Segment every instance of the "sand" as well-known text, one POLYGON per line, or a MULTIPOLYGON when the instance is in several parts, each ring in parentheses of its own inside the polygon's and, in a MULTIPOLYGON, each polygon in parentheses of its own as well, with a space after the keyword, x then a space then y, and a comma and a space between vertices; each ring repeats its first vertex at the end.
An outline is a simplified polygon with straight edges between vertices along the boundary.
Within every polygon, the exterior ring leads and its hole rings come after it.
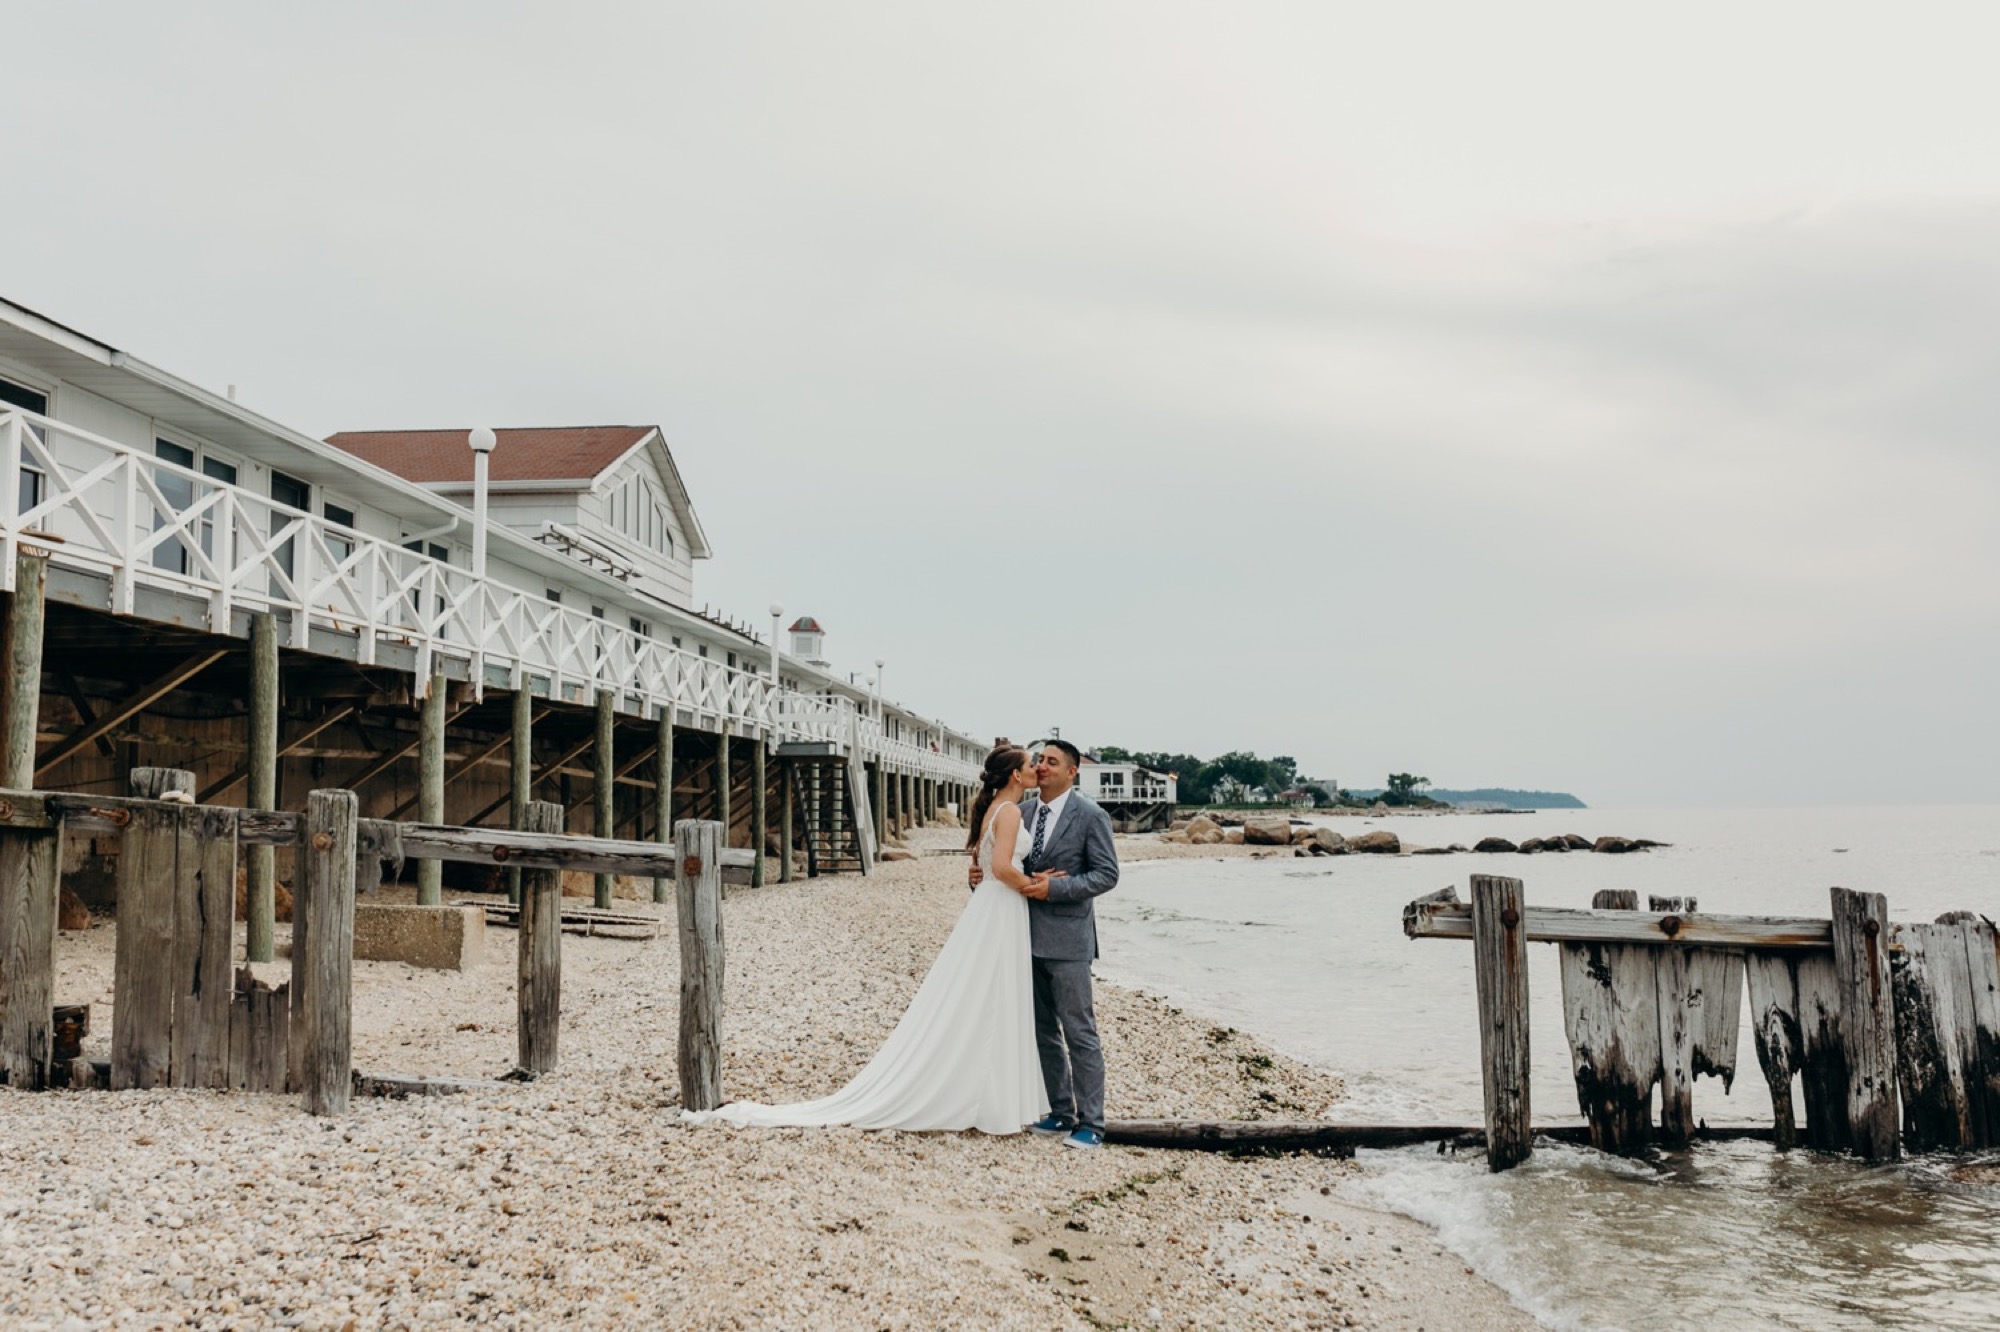
MULTIPOLYGON (((1037 1137, 681 1127, 676 1121, 677 943, 671 930, 648 942, 566 937, 561 1067, 553 1076, 438 1098, 360 1101, 340 1120, 306 1118, 293 1098, 190 1092, 0 1094, 0 1324, 10 1327, 401 1327, 429 1321, 519 1326, 826 1327, 1323 1327, 1507 1329, 1534 1325, 1413 1222, 1339 1199, 1355 1164, 1311 1157, 1248 1159, 1114 1147, 1081 1153, 1037 1137)), ((916 858, 876 873, 734 891, 726 906, 725 1092, 770 1102, 824 1094, 858 1069, 893 1024, 965 900, 958 832, 915 831, 916 858)), ((1339 1101, 1339 1081, 1160 999, 1099 983, 1110 1116, 1314 1118, 1339 1101)), ((513 932, 493 929, 487 964, 461 975, 356 963, 356 1066, 366 1072, 493 1080, 513 1065, 513 932)), ((108 1049, 112 929, 105 925, 60 941, 58 1002, 94 1002, 92 1050, 108 1049)), ((1255 847, 1181 847, 1121 838, 1126 855, 1255 855, 1255 847)))

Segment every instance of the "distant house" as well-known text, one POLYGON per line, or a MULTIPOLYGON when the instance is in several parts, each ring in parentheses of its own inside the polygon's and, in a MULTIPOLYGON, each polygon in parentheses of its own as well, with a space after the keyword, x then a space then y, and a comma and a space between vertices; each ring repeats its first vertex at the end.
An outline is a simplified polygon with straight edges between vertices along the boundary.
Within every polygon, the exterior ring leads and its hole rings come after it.
MULTIPOLYGON (((712 554, 661 430, 653 425, 500 429, 491 461, 489 511, 492 521, 623 582, 644 596, 684 610, 691 608, 695 560, 712 554)), ((473 459, 464 430, 341 431, 325 442, 469 508, 473 489, 473 459)))
POLYGON ((1247 803, 1251 790, 1239 780, 1231 776, 1224 775, 1217 778, 1211 787, 1211 802, 1217 804, 1230 804, 1247 803))
POLYGON ((1078 789, 1105 807, 1119 831, 1146 831, 1170 822, 1177 798, 1177 778, 1175 774, 1161 772, 1133 763, 1107 763, 1086 752, 1079 770, 1078 789))

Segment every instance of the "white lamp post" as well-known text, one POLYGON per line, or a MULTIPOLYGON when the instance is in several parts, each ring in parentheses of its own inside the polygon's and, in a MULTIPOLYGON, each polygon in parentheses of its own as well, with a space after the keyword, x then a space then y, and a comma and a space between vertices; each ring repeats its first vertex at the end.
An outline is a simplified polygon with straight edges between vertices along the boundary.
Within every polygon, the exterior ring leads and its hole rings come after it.
POLYGON ((475 578, 483 582, 486 574, 486 533, 488 504, 489 458, 497 443, 497 436, 491 428, 481 427, 469 432, 468 443, 474 454, 473 515, 473 538, 472 567, 475 578))
POLYGON ((772 622, 772 630, 770 656, 771 660, 771 679, 774 690, 780 686, 780 651, 779 644, 780 622, 783 612, 782 604, 773 601, 768 607, 772 622))
POLYGON ((876 674, 870 678, 874 681, 875 708, 877 717, 883 728, 885 739, 887 734, 886 719, 882 706, 882 685, 885 674, 884 667, 886 662, 882 659, 875 660, 876 674))

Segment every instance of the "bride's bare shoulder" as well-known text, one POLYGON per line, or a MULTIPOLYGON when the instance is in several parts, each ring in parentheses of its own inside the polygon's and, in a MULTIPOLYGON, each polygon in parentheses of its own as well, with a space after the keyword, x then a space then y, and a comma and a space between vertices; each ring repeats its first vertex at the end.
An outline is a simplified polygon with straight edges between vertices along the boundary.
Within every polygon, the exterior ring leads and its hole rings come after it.
POLYGON ((1002 802, 994 814, 991 826, 996 832, 1004 827, 1018 827, 1022 819, 1021 808, 1016 802, 1002 802))

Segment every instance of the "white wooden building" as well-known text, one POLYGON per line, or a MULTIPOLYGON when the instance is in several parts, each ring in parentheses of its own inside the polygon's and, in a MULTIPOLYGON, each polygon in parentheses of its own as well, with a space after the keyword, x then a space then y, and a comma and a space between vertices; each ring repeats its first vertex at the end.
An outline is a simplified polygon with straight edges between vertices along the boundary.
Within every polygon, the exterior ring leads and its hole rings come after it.
POLYGON ((1164 826, 1171 820, 1177 797, 1176 774, 1155 771, 1137 764, 1103 762, 1085 753, 1078 774, 1078 789, 1105 807, 1120 831, 1145 831, 1164 826))
MULTIPOLYGON (((621 725, 666 723, 677 737, 731 734, 785 755, 849 758, 878 801, 906 811, 949 799, 975 783, 985 744, 899 704, 882 704, 830 668, 778 653, 774 644, 694 611, 694 565, 710 548, 662 431, 652 426, 501 430, 492 457, 484 576, 472 566, 472 455, 465 430, 342 433, 321 441, 18 305, 0 299, 0 472, 14 479, 0 494, 0 586, 12 592, 19 554, 46 553, 49 623, 38 772, 48 786, 110 787, 136 761, 194 766, 204 787, 241 766, 242 741, 178 746, 155 714, 178 691, 241 692, 242 648, 254 616, 271 616, 284 651, 288 730, 322 729, 279 752, 298 771, 285 787, 345 784, 335 760, 379 752, 382 736, 355 735, 352 716, 326 721, 344 696, 351 714, 427 697, 436 679, 451 693, 452 749, 468 756, 466 782, 448 798, 448 821, 469 820, 504 774, 505 759, 469 761, 515 692, 564 717, 606 696, 621 725)), ((392 763, 379 776, 392 787, 412 781, 392 763)), ((362 805, 388 809, 401 797, 394 789, 362 805)), ((621 770, 618 782, 644 786, 643 774, 621 770)), ((548 780, 576 773, 553 759, 548 780)))

